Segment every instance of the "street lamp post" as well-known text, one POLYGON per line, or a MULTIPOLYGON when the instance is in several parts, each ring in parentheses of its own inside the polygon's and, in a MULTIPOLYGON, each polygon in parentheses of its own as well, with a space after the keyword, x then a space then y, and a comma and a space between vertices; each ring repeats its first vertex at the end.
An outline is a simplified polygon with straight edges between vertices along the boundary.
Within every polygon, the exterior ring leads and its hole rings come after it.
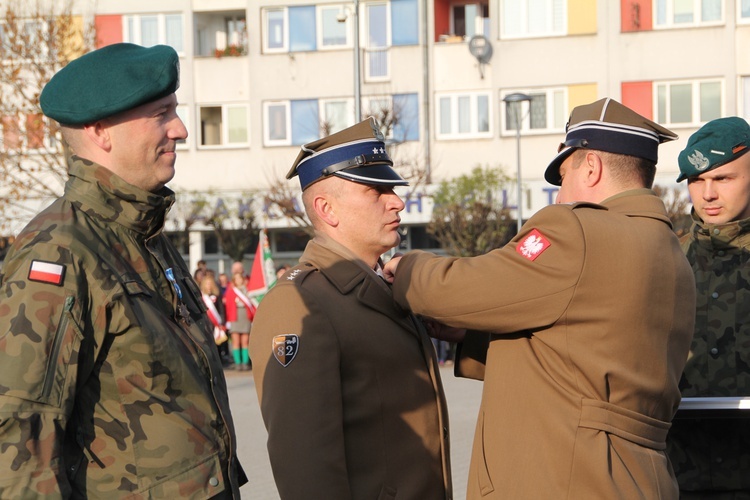
POLYGON ((531 102, 531 97, 522 93, 513 93, 505 96, 502 100, 514 111, 516 134, 517 172, 517 233, 520 233, 523 221, 522 210, 522 180, 521 169, 520 146, 521 111, 522 101, 531 102))
POLYGON ((355 123, 359 123, 361 120, 361 82, 360 53, 359 13, 359 0, 354 0, 354 11, 353 15, 354 31, 354 91, 355 123))
MULTIPOLYGON (((360 38, 359 15, 359 0, 353 0, 353 8, 351 17, 353 24, 353 48, 354 56, 353 60, 354 90, 354 105, 355 123, 361 122, 361 84, 360 51, 360 38)), ((337 17, 337 21, 341 23, 345 22, 348 17, 342 5, 342 11, 337 17)), ((345 10, 348 11, 348 6, 345 10)))

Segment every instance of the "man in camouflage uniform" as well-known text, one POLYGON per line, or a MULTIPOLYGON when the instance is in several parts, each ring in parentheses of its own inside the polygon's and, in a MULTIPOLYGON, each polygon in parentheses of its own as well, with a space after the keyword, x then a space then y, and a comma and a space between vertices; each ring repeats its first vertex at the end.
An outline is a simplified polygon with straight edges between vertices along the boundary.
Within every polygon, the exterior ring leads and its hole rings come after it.
MULTIPOLYGON (((687 179, 690 196, 693 203, 691 232, 683 238, 682 245, 695 274, 697 298, 695 331, 687 364, 680 385, 683 397, 711 397, 750 396, 750 153, 750 127, 742 118, 728 117, 709 122, 689 138, 686 149, 679 154, 680 175, 678 181, 687 179)), ((701 498, 724 499, 750 498, 750 421, 746 418, 705 418, 701 419, 675 418, 669 437, 669 453, 678 479, 682 499, 701 498)))
POLYGON ((61 123, 62 135, 74 154, 69 158, 69 177, 63 196, 37 216, 19 235, 7 257, 0 285, 0 498, 38 497, 49 498, 239 498, 239 486, 246 480, 236 457, 235 435, 222 368, 200 294, 180 256, 161 230, 175 194, 164 185, 174 176, 175 143, 188 135, 176 112, 179 63, 174 49, 164 46, 145 48, 130 44, 115 44, 82 56, 57 73, 46 86, 40 98, 43 113, 61 123))

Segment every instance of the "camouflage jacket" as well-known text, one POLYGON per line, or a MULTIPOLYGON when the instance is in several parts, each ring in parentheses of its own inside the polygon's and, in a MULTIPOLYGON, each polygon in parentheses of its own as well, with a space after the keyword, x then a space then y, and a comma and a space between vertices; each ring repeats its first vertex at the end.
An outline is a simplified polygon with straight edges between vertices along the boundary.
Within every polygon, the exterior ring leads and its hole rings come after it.
POLYGON ((239 484, 246 480, 236 457, 235 435, 222 368, 200 294, 181 257, 161 231, 175 195, 166 187, 160 195, 146 192, 128 184, 103 167, 73 156, 64 195, 41 213, 19 235, 5 262, 4 274, 0 280, 0 498, 36 497, 51 498, 85 497, 180 498, 239 497, 239 484))
MULTIPOLYGON (((697 291, 696 324, 688 360, 680 385, 683 397, 705 397, 750 396, 750 219, 719 225, 705 224, 693 213, 694 222, 690 234, 683 238, 682 244, 695 275, 697 291)), ((750 490, 750 419, 674 419, 669 438, 670 455, 681 489, 691 491, 750 490)))

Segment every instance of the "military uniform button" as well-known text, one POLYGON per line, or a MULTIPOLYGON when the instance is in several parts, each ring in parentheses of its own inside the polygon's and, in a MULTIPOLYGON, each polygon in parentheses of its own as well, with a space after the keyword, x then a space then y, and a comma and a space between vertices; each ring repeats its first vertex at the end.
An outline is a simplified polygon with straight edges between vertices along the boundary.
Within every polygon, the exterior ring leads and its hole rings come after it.
POLYGON ((725 255, 725 251, 721 250, 717 252, 717 255, 720 256, 720 257, 725 255))
POLYGON ((717 228, 716 227, 713 231, 713 234, 718 235, 720 232, 721 231, 717 228))
POLYGON ((719 294, 717 292, 713 292, 711 295, 711 297, 715 299, 719 297, 719 294))
POLYGON ((719 353, 718 349, 715 347, 710 350, 710 353, 715 356, 719 353))
POLYGON ((214 487, 218 486, 219 482, 219 480, 215 477, 213 477, 209 479, 209 485, 213 487, 214 487))
POLYGON ((717 457, 715 460, 715 461, 717 464, 721 464, 723 461, 724 460, 720 457, 717 457))

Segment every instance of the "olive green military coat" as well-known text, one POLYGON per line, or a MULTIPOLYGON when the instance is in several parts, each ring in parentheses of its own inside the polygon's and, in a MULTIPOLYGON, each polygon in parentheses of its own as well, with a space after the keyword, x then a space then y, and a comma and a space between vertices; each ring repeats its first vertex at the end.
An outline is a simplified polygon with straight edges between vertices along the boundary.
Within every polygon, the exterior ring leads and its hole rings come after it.
POLYGON ((0 498, 239 498, 239 487, 244 478, 236 458, 236 442, 222 367, 200 294, 181 257, 161 231, 175 195, 166 188, 160 196, 137 189, 101 166, 73 157, 64 196, 42 212, 23 230, 6 258, 0 289, 0 498), (166 276, 171 268, 172 282, 166 276))
POLYGON ((284 275, 261 301, 255 318, 250 343, 256 389, 268 435, 268 450, 277 487, 282 499, 440 499, 451 498, 447 412, 434 349, 422 326, 394 304, 388 285, 345 248, 319 233, 308 245, 299 264, 284 275))
POLYGON ((486 335, 470 332, 462 346, 457 374, 484 379, 483 396, 475 435, 468 484, 468 499, 590 499, 677 498, 677 484, 665 452, 665 437, 680 400, 678 384, 692 334, 695 296, 693 275, 676 239, 662 201, 649 190, 632 190, 595 204, 555 205, 542 209, 526 223, 517 237, 505 247, 476 258, 439 258, 424 252, 408 253, 400 262, 393 288, 396 301, 415 312, 454 325, 493 333, 486 335))

